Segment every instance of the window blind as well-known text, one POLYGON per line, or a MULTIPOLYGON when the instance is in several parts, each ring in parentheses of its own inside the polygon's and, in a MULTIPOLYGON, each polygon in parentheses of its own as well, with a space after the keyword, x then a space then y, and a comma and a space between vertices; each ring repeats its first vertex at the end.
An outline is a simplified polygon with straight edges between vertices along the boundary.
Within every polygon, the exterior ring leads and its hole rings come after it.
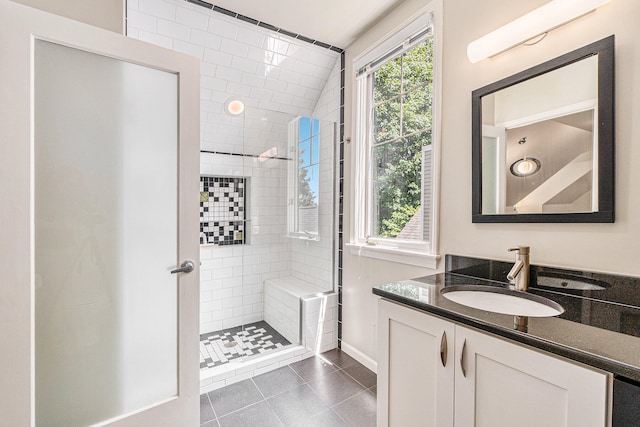
POLYGON ((371 73, 388 61, 401 54, 409 50, 433 35, 432 14, 427 14, 420 17, 407 26, 403 31, 389 38, 354 62, 354 67, 357 76, 371 73))

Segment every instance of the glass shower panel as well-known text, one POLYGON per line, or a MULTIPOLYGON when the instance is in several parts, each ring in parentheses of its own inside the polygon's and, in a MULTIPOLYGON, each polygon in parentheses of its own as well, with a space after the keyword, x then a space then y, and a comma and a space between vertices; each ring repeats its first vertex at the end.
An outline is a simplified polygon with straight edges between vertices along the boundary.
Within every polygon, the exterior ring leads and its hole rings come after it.
POLYGON ((294 117, 290 114, 248 106, 244 113, 243 139, 244 173, 248 177, 247 202, 247 244, 243 249, 243 299, 242 334, 246 358, 281 348, 289 344, 299 344, 297 339, 293 341, 286 339, 282 331, 276 330, 267 318, 266 281, 283 277, 289 274, 290 266, 290 243, 286 236, 288 145, 288 124, 294 117))
POLYGON ((243 249, 243 319, 242 330, 248 349, 244 355, 250 356, 282 348, 290 344, 298 345, 302 342, 302 300, 304 296, 333 290, 335 272, 333 267, 335 246, 334 230, 335 204, 335 126, 333 122, 323 121, 313 117, 301 117, 286 113, 252 107, 246 107, 244 115, 244 172, 248 177, 247 243, 243 249))
POLYGON ((177 138, 178 88, 177 75, 43 41, 35 41, 35 58, 35 348, 36 424, 42 426, 91 425, 150 405, 177 395, 177 278, 168 271, 177 261, 177 138))

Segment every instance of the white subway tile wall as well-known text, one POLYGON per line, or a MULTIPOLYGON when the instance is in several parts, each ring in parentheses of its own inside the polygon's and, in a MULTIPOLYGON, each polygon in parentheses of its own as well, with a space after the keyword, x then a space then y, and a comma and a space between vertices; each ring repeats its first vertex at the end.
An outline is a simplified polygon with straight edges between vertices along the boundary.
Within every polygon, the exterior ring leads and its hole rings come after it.
MULTIPOLYGON (((279 280, 265 280, 265 292, 264 311, 265 321, 272 326, 278 331, 290 342, 296 344, 300 343, 300 322, 301 318, 300 307, 300 296, 288 291, 287 287, 279 285, 279 280)), ((288 279, 279 279, 283 281, 288 279)))
MULTIPOLYGON (((336 122, 340 119, 340 54, 180 0, 139 0, 127 2, 127 34, 132 37, 198 57, 201 61, 201 149, 214 152, 260 154, 270 147, 278 147, 279 156, 286 157, 286 121, 283 114, 309 116, 336 122), (240 95, 247 106, 245 118, 228 116, 223 110, 225 101, 240 95), (247 127, 245 132, 245 120, 256 120, 247 127), (267 128, 255 124, 263 123, 267 128)), ((263 320, 264 280, 292 276, 331 290, 333 279, 334 148, 332 140, 322 147, 320 195, 320 241, 286 239, 287 185, 287 161, 272 159, 261 164, 255 158, 203 153, 201 157, 201 174, 221 176, 249 177, 249 220, 246 245, 231 247, 201 246, 201 333, 209 332, 263 320)))
POLYGON ((315 241, 296 239, 292 241, 291 255, 292 253, 291 275, 325 290, 331 290, 335 272, 334 259, 334 247, 335 239, 334 232, 336 228, 335 219, 335 195, 337 191, 336 187, 335 162, 338 138, 336 127, 335 140, 333 129, 327 129, 340 121, 340 61, 337 61, 312 113, 312 117, 321 119, 320 181, 319 210, 319 240, 315 241))
POLYGON ((337 347, 338 340, 337 333, 337 317, 338 297, 337 293, 331 293, 317 296, 303 298, 303 320, 302 318, 303 330, 302 332, 304 345, 308 348, 315 350, 316 354, 325 352, 337 347))

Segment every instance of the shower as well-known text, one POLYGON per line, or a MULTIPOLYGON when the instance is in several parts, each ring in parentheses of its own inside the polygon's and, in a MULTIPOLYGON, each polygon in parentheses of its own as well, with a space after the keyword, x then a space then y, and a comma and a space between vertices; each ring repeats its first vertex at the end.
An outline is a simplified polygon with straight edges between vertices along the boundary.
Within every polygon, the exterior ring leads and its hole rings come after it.
POLYGON ((336 347, 338 332, 336 282, 337 203, 338 139, 344 86, 342 49, 276 28, 262 25, 181 0, 168 0, 162 3, 176 12, 176 16, 196 16, 207 23, 200 28, 189 28, 181 22, 184 34, 167 34, 147 26, 149 22, 167 20, 162 11, 146 7, 136 2, 128 2, 127 35, 172 48, 200 58, 200 230, 200 341, 201 390, 206 391, 277 366, 288 358, 304 358, 317 349, 336 347), (188 33, 189 41, 181 38, 188 33))
POLYGON ((336 127, 334 122, 309 116, 301 116, 247 106, 241 116, 231 118, 231 123, 240 127, 241 152, 202 151, 200 190, 200 234, 202 269, 200 366, 203 388, 217 383, 216 378, 225 377, 225 384, 233 380, 233 371, 251 371, 250 366, 279 367, 279 357, 299 358, 337 346, 337 296, 334 292, 335 166, 336 127))

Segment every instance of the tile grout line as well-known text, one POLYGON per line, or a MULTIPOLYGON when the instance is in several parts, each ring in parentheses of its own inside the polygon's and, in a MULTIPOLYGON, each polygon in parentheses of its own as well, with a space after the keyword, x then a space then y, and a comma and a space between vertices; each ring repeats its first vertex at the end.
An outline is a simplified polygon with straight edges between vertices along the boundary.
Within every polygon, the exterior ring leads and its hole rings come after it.
MULTIPOLYGON (((269 401, 264 394, 258 385, 254 380, 255 377, 251 377, 251 380, 259 392, 263 399, 262 401, 266 403, 269 409, 275 416, 279 423, 283 426, 285 425, 271 405, 269 401)), ((270 397, 278 396, 276 395, 283 394, 281 393, 280 393, 270 397)), ((283 393, 285 392, 287 391, 283 391, 283 393)), ((289 365, 286 366, 289 367, 289 365)))
POLYGON ((354 377, 344 370, 345 369, 340 368, 341 371, 346 375, 352 379, 358 384, 360 385, 366 390, 370 389, 370 388, 375 386, 376 385, 368 387, 359 381, 354 377))
POLYGON ((220 419, 236 413, 247 409, 260 403, 265 402, 267 401, 263 399, 255 402, 243 407, 236 410, 230 412, 220 417, 215 419, 218 420, 218 424, 220 419))
MULTIPOLYGON (((306 381, 298 373, 294 368, 292 368, 290 364, 286 366, 293 371, 295 375, 303 381, 303 384, 306 384, 306 381)), ((313 357, 315 357, 314 355, 313 357)))
MULTIPOLYGON (((328 375, 332 373, 337 372, 338 369, 328 373, 319 376, 314 378, 307 381, 298 374, 295 369, 289 366, 303 381, 303 385, 308 386, 312 393, 324 404, 322 397, 308 384, 311 382, 328 375)), ((330 405, 326 405, 328 409, 334 413, 342 420, 348 425, 348 423, 334 411, 330 405)), ((324 409, 319 411, 308 417, 309 418, 313 417, 321 413, 324 409)), ((331 362, 330 362, 332 366, 338 366, 331 362)), ((317 359, 320 360, 322 359, 317 359)))
MULTIPOLYGON (((337 416, 346 424, 349 425, 349 423, 333 409, 338 405, 341 404, 365 391, 368 391, 368 388, 363 385, 356 380, 343 370, 340 366, 333 362, 329 361, 331 365, 337 367, 334 371, 321 375, 306 382, 303 384, 309 386, 310 390, 324 403, 322 397, 308 384, 321 378, 337 372, 341 371, 359 385, 363 388, 363 389, 341 401, 337 402, 332 405, 327 405, 327 408, 333 412, 337 416)), ((322 410, 314 414, 309 417, 310 418, 319 414, 323 411, 322 410)))
MULTIPOLYGON (((340 402, 338 402, 330 407, 331 410, 342 420, 348 425, 351 425, 348 421, 343 418, 334 408, 350 400, 363 393, 368 391, 367 387, 365 389, 347 398, 340 402)), ((373 395, 376 399, 377 402, 377 396, 373 395)))
MULTIPOLYGON (((219 418, 223 418, 229 415, 239 411, 243 410, 252 406, 258 403, 260 403, 260 401, 254 402, 243 407, 230 412, 222 416, 218 417, 214 407, 209 396, 210 392, 206 392, 207 396, 208 397, 214 412, 214 415, 216 415, 216 420, 219 420, 219 418)), ((263 399, 261 400, 265 401, 264 396, 260 390, 257 386, 253 381, 253 378, 249 378, 254 384, 259 392, 263 399)), ((233 383, 236 384, 238 383, 233 383)))
MULTIPOLYGON (((283 426, 285 425, 276 412, 269 401, 271 399, 296 388, 304 385, 308 385, 302 377, 298 373, 295 369, 291 367, 291 364, 288 364, 287 367, 299 378, 304 382, 297 386, 281 392, 269 397, 264 399, 267 404, 278 420, 283 426)), ((264 398, 264 395, 256 383, 256 386, 264 398)), ((311 391, 315 393, 310 386, 311 391)), ((293 362, 296 363, 298 362, 293 362)), ((252 380, 253 382, 253 377, 252 380)), ((254 383, 255 385, 255 380, 254 383)), ((316 415, 318 414, 313 414, 316 415)))
POLYGON ((355 397, 363 393, 364 392, 368 392, 368 390, 367 388, 363 388, 365 389, 361 390, 354 394, 346 398, 341 401, 334 404, 335 405, 330 406, 330 408, 333 408, 355 397))
POLYGON ((213 406, 213 405, 210 398, 209 393, 205 393, 206 395, 207 401, 208 401, 214 415, 214 416, 213 420, 206 421, 209 422, 215 420, 219 427, 218 417, 214 407, 213 406))
MULTIPOLYGON (((279 423, 283 426, 285 425, 283 421, 280 418, 277 413, 271 405, 271 404, 269 401, 269 399, 274 397, 286 392, 286 391, 283 392, 270 397, 268 400, 266 397, 264 400, 266 403, 268 407, 275 416, 279 423)), ((259 390, 261 393, 262 394, 263 393, 259 390)))
MULTIPOLYGON (((272 398, 291 390, 291 389, 283 391, 267 398, 266 397, 258 385, 254 380, 255 377, 252 377, 251 380, 261 395, 264 401, 275 416, 282 426, 284 426, 284 422, 280 418, 274 409, 268 400, 272 398)), ((289 364, 285 366, 290 369, 297 376, 304 381, 289 364)), ((260 402, 255 402, 258 403, 260 402)))

